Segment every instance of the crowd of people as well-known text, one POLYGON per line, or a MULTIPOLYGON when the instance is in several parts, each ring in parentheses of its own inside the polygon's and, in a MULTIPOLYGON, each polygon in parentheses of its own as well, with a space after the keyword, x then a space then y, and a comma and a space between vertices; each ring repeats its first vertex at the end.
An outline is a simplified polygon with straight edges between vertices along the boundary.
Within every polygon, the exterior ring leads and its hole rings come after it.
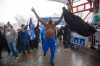
POLYGON ((27 25, 22 24, 20 27, 21 28, 16 31, 13 26, 14 25, 9 24, 11 23, 9 22, 5 25, 0 27, 0 58, 2 58, 2 50, 4 49, 8 51, 8 55, 13 56, 16 58, 18 57, 19 53, 23 53, 24 54, 30 52, 30 49, 38 48, 39 38, 39 31, 40 33, 39 26, 39 22, 35 28, 34 24, 32 23, 32 19, 30 19, 30 23, 31 24, 27 25), (29 25, 29 29, 28 28, 29 25))
POLYGON ((34 10, 34 12, 38 20, 37 23, 36 28, 34 24, 34 22, 33 24, 31 17, 29 23, 30 24, 24 25, 26 24, 22 24, 20 27, 20 29, 15 30, 13 25, 9 22, 3 26, 0 27, 0 58, 2 58, 2 52, 3 50, 7 50, 9 56, 13 57, 18 58, 19 54, 23 54, 24 55, 31 52, 29 51, 35 48, 38 49, 40 40, 41 40, 42 48, 44 56, 48 55, 47 54, 48 49, 50 48, 51 53, 50 57, 51 55, 50 59, 50 63, 52 66, 56 65, 54 63, 55 52, 56 48, 56 37, 57 39, 56 33, 57 35, 56 30, 56 25, 59 24, 62 18, 62 15, 59 20, 55 22, 55 25, 51 18, 49 18, 48 22, 45 22, 45 20, 41 19, 37 14, 34 10), (40 22, 41 24, 38 23, 40 22))
POLYGON ((53 65, 54 65, 54 57, 56 46, 56 36, 57 38, 56 33, 56 25, 52 23, 54 22, 52 21, 51 17, 46 25, 46 22, 43 23, 41 22, 42 23, 40 27, 39 23, 39 19, 37 25, 35 28, 33 21, 32 23, 32 19, 30 19, 29 25, 22 24, 20 27, 20 29, 17 29, 17 32, 14 28, 13 25, 9 22, 3 26, 0 27, 0 58, 2 58, 2 54, 3 50, 7 50, 8 54, 8 55, 12 57, 12 56, 15 57, 16 60, 19 56, 19 54, 23 54, 24 55, 28 53, 31 53, 29 52, 35 48, 38 49, 40 40, 41 40, 42 48, 44 49, 40 49, 44 51, 43 52, 45 57, 49 48, 50 48, 51 52, 50 64, 53 65), (41 26, 41 30, 40 28, 41 26))
MULTIPOLYGON (((67 19, 66 14, 67 16, 66 11, 66 10, 64 7, 63 10, 64 11, 59 19, 60 20, 58 20, 54 22, 53 21, 50 17, 49 20, 47 22, 39 17, 39 16, 36 12, 34 8, 32 10, 37 18, 38 20, 37 25, 35 28, 33 21, 32 23, 32 19, 31 18, 29 24, 25 25, 26 24, 23 24, 19 27, 21 28, 16 31, 13 26, 14 25, 9 24, 11 23, 9 22, 5 25, 2 27, 0 27, 0 58, 2 58, 2 50, 5 49, 8 51, 8 55, 13 56, 16 58, 18 57, 21 52, 23 54, 30 53, 30 50, 35 48, 38 49, 39 45, 39 41, 41 41, 42 47, 43 53, 45 57, 49 48, 50 50, 50 54, 51 52, 50 59, 50 64, 51 66, 55 66, 54 57, 55 59, 56 42, 57 44, 56 38, 60 36, 60 38, 62 34, 63 36, 63 40, 64 48, 67 48, 71 46, 70 40, 71 38, 71 29, 69 29, 73 26, 70 26, 75 24, 73 23, 71 23, 72 21, 71 22, 69 21, 70 22, 69 25, 67 25, 68 20, 67 22, 66 19, 67 21, 66 17, 67 19), (61 21, 64 16, 65 18, 66 24, 64 28, 63 26, 57 33, 56 26, 57 25, 61 22, 61 21), (40 31, 40 27, 42 28, 40 31), (39 24, 40 23, 42 24, 39 24)), ((77 31, 75 32, 80 31, 79 33, 81 34, 81 30, 80 32, 81 29, 77 30, 76 30, 77 31)), ((87 23, 86 25, 82 23, 85 27, 88 27, 87 23)), ((86 29, 83 26, 84 30, 86 29)), ((72 17, 72 15, 69 16, 72 17)), ((70 14, 69 12, 68 14, 70 14)), ((74 30, 76 29, 72 29, 74 30)), ((92 33, 91 31, 90 33, 92 33)), ((88 35, 90 35, 89 33, 88 35)))

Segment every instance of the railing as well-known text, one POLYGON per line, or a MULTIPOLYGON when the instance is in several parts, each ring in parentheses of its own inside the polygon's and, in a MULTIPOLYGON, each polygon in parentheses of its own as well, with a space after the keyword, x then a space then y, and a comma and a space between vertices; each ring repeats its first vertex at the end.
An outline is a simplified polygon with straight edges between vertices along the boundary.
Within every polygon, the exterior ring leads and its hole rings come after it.
POLYGON ((90 10, 88 11, 93 11, 93 5, 90 6, 90 3, 88 2, 85 3, 75 6, 74 5, 72 10, 74 14, 75 13, 87 11, 90 10), (79 8, 82 7, 82 9, 79 8), (76 11, 73 10, 76 9, 76 11), (88 9, 87 7, 88 4, 88 9))

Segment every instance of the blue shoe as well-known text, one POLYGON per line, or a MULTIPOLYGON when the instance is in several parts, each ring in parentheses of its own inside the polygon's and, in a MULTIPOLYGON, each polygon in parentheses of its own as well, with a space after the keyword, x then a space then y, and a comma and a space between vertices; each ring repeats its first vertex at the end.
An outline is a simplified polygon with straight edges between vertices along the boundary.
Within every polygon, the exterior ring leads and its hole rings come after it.
POLYGON ((46 53, 44 53, 44 56, 46 56, 46 53))
POLYGON ((51 63, 50 66, 55 66, 55 64, 53 63, 51 63))

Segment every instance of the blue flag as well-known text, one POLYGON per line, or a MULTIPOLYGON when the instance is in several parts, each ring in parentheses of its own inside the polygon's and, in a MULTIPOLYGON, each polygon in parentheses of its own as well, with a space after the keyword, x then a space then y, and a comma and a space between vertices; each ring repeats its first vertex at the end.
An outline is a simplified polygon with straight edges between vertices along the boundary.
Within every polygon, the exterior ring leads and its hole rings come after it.
POLYGON ((35 32, 34 29, 35 27, 32 21, 32 18, 30 18, 29 23, 29 31, 30 39, 33 40, 35 36, 35 32))
POLYGON ((29 24, 29 28, 32 29, 34 29, 34 24, 32 22, 32 18, 30 18, 29 24))

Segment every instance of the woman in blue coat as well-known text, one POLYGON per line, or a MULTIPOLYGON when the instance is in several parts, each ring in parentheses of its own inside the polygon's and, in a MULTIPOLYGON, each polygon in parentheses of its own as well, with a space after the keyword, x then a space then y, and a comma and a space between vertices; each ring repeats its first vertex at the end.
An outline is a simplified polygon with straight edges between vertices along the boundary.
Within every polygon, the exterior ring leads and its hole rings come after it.
POLYGON ((25 55, 25 51, 28 51, 29 53, 29 45, 30 37, 28 33, 27 28, 25 25, 20 26, 22 27, 22 29, 19 34, 19 38, 20 42, 19 52, 23 52, 25 55))

